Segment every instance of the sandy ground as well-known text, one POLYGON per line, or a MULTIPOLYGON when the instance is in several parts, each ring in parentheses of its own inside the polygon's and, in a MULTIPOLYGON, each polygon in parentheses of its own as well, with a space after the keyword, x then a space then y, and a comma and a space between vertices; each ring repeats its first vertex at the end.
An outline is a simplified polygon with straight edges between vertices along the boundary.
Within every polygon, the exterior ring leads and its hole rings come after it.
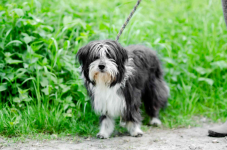
POLYGON ((134 138, 136 137, 131 137, 127 135, 116 136, 109 139, 102 140, 94 138, 88 138, 86 139, 79 137, 73 140, 68 139, 54 140, 44 140, 40 141, 34 140, 26 140, 26 142, 19 142, 13 143, 8 141, 4 141, 4 140, 0 138, 0 149, 9 150, 95 150, 99 149, 106 150, 129 150, 133 149, 146 150, 227 150, 227 137, 223 138, 213 138, 207 136, 207 129, 213 125, 204 125, 203 127, 188 128, 188 129, 184 128, 178 129, 168 129, 152 128, 146 132, 142 137, 134 138))

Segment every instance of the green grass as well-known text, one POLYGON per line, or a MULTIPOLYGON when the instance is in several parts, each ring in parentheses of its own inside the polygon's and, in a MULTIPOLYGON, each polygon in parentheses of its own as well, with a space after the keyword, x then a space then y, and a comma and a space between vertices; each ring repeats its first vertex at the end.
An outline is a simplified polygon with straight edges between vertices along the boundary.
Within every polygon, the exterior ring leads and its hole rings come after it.
MULTIPOLYGON (((75 60, 75 55, 79 47, 92 40, 103 39, 115 39, 118 32, 136 2, 129 0, 106 1, 102 0, 91 1, 87 0, 82 1, 76 0, 33 0, 29 1, 19 0, 1 0, 0 5, 0 135, 7 137, 17 136, 32 135, 39 133, 49 134, 93 136, 98 132, 98 118, 92 110, 78 71, 78 64, 75 60)), ((165 79, 169 85, 171 94, 168 107, 161 114, 161 118, 165 127, 180 127, 195 124, 194 116, 207 117, 215 121, 219 120, 224 121, 227 116, 227 43, 227 33, 221 8, 221 2, 209 0, 165 0, 161 1, 149 0, 144 0, 141 4, 120 38, 121 45, 138 44, 144 44, 156 50, 163 63, 165 74, 165 79)), ((117 126, 117 130, 124 131, 117 126)))

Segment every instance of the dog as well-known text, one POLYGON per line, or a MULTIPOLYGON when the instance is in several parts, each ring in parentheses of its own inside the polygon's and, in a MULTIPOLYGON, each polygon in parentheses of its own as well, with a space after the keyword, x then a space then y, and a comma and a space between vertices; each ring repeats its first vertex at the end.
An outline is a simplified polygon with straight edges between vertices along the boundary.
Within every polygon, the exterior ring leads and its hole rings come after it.
POLYGON ((140 111, 141 102, 144 103, 146 113, 150 116, 150 124, 160 125, 161 123, 158 117, 160 109, 166 106, 168 99, 169 89, 163 78, 163 73, 160 62, 155 53, 151 49, 141 45, 133 45, 123 48, 117 41, 111 40, 102 40, 100 41, 92 41, 78 50, 76 57, 81 66, 81 74, 84 80, 85 86, 91 99, 92 106, 95 112, 100 115, 100 130, 96 137, 101 138, 109 138, 114 130, 115 118, 120 117, 122 122, 124 123, 131 136, 138 137, 142 136, 143 133, 140 127, 142 119, 140 111))

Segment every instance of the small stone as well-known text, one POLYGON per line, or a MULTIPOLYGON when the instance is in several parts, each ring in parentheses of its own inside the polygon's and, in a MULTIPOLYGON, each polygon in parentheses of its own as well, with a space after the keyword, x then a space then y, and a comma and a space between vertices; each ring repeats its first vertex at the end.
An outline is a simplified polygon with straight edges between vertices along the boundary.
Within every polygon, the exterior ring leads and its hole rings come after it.
POLYGON ((92 139, 88 138, 85 140, 89 141, 92 139))
POLYGON ((215 139, 215 140, 212 141, 212 143, 219 143, 219 141, 215 139))
POLYGON ((203 117, 201 120, 201 122, 206 122, 207 120, 207 118, 203 117))
POLYGON ((57 138, 57 135, 55 134, 50 135, 54 138, 57 138))
POLYGON ((190 145, 189 148, 191 150, 196 150, 196 146, 192 145, 190 145))

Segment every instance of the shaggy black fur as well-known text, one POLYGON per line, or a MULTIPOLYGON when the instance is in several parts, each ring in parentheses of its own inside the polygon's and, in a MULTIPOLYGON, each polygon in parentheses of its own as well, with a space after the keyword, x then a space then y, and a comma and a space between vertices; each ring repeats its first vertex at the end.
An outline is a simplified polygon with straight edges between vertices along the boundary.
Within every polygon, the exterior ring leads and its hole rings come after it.
POLYGON ((127 120, 139 122, 141 121, 140 110, 141 99, 143 100, 145 108, 147 113, 151 118, 156 117, 158 118, 159 110, 166 105, 168 97, 168 88, 165 83, 163 79, 163 75, 160 62, 154 52, 150 49, 144 46, 138 45, 132 45, 125 48, 128 52, 129 58, 133 58, 133 63, 134 61, 133 67, 135 71, 131 77, 126 81, 126 86, 122 88, 126 102, 127 108, 124 118, 124 120, 129 121, 127 120))
MULTIPOLYGON (((89 65, 95 60, 99 58, 92 53, 92 47, 97 44, 101 42, 111 47, 115 51, 110 51, 110 58, 114 59, 117 65, 119 73, 118 73, 115 81, 108 87, 114 86, 118 83, 125 82, 123 86, 119 89, 119 94, 125 98, 126 106, 127 106, 122 117, 123 121, 129 121, 133 122, 140 123, 142 118, 140 112, 141 98, 144 103, 147 114, 152 118, 158 116, 160 108, 164 107, 166 105, 168 97, 168 88, 163 79, 163 74, 160 62, 156 55, 154 51, 144 46, 138 45, 133 45, 123 48, 118 42, 111 40, 106 40, 102 41, 95 41, 91 42, 85 46, 80 49, 77 54, 78 59, 82 67, 82 72, 85 77, 85 84, 87 88, 92 100, 93 100, 93 95, 89 85, 91 82, 95 87, 95 83, 89 79, 89 65), (129 58, 133 59, 132 63, 128 65, 134 68, 132 75, 128 77, 126 81, 124 81, 125 76, 127 71, 127 62, 129 58)), ((100 122, 104 119, 106 114, 101 115, 105 115, 100 118, 100 122)))

